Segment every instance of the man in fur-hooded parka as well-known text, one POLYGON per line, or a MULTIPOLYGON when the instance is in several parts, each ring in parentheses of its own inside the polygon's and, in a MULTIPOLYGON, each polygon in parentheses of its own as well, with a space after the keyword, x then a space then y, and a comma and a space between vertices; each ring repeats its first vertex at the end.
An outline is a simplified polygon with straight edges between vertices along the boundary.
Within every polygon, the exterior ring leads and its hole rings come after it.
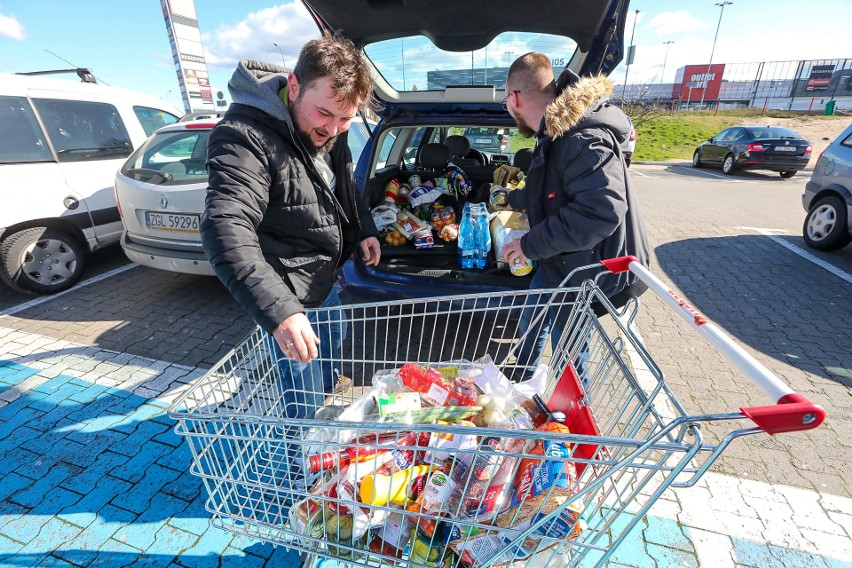
MULTIPOLYGON (((633 254, 647 267, 649 256, 649 247, 631 183, 620 149, 632 126, 622 110, 608 102, 614 84, 604 76, 581 78, 567 70, 555 82, 549 60, 545 54, 530 53, 516 60, 510 69, 507 84, 507 109, 516 121, 522 134, 536 137, 536 145, 524 188, 510 192, 510 207, 527 212, 531 229, 529 233, 504 247, 504 257, 507 262, 534 260, 540 265, 531 287, 557 287, 574 268, 597 263, 604 259, 633 254)), ((630 272, 617 275, 607 275, 598 281, 602 291, 619 306, 646 289, 630 272)), ((594 271, 574 275, 567 285, 574 286, 595 275, 594 271)))

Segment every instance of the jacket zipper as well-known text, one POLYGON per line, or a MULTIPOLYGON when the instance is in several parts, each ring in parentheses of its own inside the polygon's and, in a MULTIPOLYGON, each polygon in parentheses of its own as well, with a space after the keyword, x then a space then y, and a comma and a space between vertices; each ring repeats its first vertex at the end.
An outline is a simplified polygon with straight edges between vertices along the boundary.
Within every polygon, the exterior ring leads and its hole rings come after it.
POLYGON ((349 221, 343 210, 342 206, 337 198, 327 185, 325 181, 318 171, 312 159, 306 156, 306 152, 302 147, 301 143, 295 135, 293 131, 293 127, 291 123, 287 122, 287 127, 295 146, 302 156, 304 164, 309 164, 308 169, 314 174, 318 181, 322 190, 330 197, 335 209, 335 219, 339 234, 338 243, 338 249, 334 265, 338 266, 342 257, 343 247, 343 230, 341 222, 341 217, 347 224, 349 221))

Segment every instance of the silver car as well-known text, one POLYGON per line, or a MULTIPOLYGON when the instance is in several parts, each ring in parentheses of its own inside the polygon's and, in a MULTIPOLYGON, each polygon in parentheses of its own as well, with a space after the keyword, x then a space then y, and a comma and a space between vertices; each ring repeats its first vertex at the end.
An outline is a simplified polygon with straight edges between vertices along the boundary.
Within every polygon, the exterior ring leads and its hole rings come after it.
POLYGON ((852 217, 852 123, 829 146, 820 156, 802 197, 803 208, 808 212, 803 227, 803 236, 807 245, 817 250, 835 250, 843 247, 852 241, 852 226, 849 222, 852 217))
MULTIPOLYGON (((158 130, 136 151, 129 157, 116 176, 115 185, 116 198, 124 227, 120 244, 130 260, 149 267, 181 273, 203 275, 215 275, 202 248, 200 233, 200 220, 204 207, 208 177, 206 168, 207 144, 210 133, 221 118, 214 116, 179 122, 158 130)), ((349 130, 348 141, 355 163, 370 136, 366 127, 361 120, 353 122, 349 130)))

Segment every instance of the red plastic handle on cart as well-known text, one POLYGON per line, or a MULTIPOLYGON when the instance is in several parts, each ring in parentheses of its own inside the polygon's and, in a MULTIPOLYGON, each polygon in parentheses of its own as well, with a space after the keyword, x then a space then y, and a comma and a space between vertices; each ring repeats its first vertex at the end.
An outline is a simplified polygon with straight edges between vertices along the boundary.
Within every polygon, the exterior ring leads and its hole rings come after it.
POLYGON ((639 262, 635 256, 629 255, 610 259, 602 260, 600 263, 613 273, 617 274, 628 271, 631 262, 639 262))
POLYGON ((668 286, 655 276, 633 256, 626 256, 601 261, 601 264, 614 273, 619 273, 629 270, 637 276, 680 316, 692 325, 693 329, 703 337, 777 404, 773 405, 740 408, 741 413, 752 420, 760 428, 770 434, 813 429, 822 424, 826 416, 824 410, 793 390, 717 327, 713 322, 674 293, 668 286))
POLYGON ((761 429, 772 435, 779 433, 798 431, 816 428, 824 422, 826 415, 824 409, 812 403, 805 397, 797 393, 792 393, 781 398, 776 405, 752 407, 745 407, 740 409, 743 415, 751 419, 761 429))

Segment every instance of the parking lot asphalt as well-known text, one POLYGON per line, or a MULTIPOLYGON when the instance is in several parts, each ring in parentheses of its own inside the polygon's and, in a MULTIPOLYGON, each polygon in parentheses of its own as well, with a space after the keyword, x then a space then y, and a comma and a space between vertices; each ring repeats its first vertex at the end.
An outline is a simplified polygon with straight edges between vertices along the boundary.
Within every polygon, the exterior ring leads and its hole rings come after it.
MULTIPOLYGON (((189 456, 163 412, 179 391, 217 361, 254 326, 215 279, 173 274, 130 265, 106 252, 107 276, 57 297, 34 299, 6 293, 0 297, 0 450, 7 474, 0 481, 0 565, 223 565, 289 566, 299 562, 285 551, 210 527, 198 480, 188 475, 189 456)), ((750 172, 731 177, 677 165, 635 165, 631 168, 653 249, 652 270, 778 376, 828 411, 825 425, 807 433, 750 436, 734 442, 698 487, 668 492, 621 550, 612 565, 655 566, 849 566, 852 555, 852 415, 852 332, 849 325, 852 284, 842 276, 852 274, 852 247, 830 254, 806 250, 800 235, 804 212, 799 201, 806 174, 784 180, 770 173, 750 172)), ((740 407, 770 403, 658 300, 646 294, 636 321, 645 343, 688 413, 736 412, 740 407)), ((728 423, 705 427, 707 438, 723 436, 733 427, 728 423)))

